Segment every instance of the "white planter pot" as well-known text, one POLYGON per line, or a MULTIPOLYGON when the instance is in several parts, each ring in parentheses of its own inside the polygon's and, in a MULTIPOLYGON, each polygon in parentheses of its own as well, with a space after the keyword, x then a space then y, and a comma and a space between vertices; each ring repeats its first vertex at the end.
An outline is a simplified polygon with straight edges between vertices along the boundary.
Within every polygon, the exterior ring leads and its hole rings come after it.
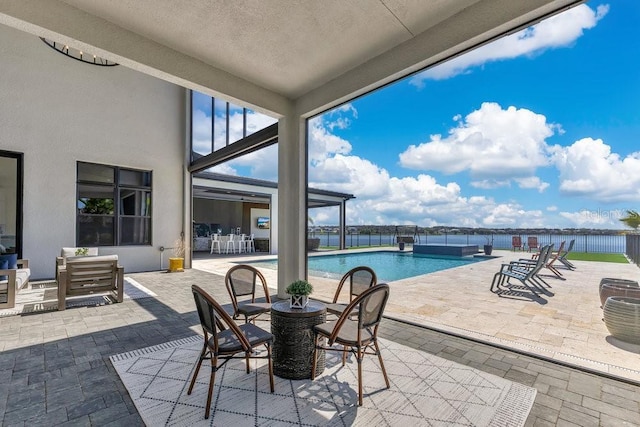
POLYGON ((308 303, 308 296, 306 295, 291 295, 290 298, 290 308, 297 308, 301 309, 306 307, 308 303))

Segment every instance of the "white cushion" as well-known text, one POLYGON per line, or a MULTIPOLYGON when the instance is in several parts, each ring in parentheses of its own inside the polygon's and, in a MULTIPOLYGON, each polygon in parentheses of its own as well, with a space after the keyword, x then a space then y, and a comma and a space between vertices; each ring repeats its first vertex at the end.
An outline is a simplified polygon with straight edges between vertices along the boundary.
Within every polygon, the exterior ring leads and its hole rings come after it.
MULTIPOLYGON (((76 257, 76 250, 81 249, 77 247, 63 247, 61 250, 61 256, 64 259, 72 257, 76 257)), ((96 247, 88 247, 88 252, 86 256, 97 256, 98 254, 98 248, 96 247)))
POLYGON ((113 260, 118 261, 118 255, 113 255, 88 256, 78 256, 68 257, 66 262, 81 263, 87 263, 99 261, 106 261, 113 260))
MULTIPOLYGON (((20 290, 24 286, 27 284, 30 277, 30 271, 29 267, 24 269, 16 269, 16 290, 20 290)), ((0 283, 0 291, 7 291, 8 280, 2 280, 0 283)))

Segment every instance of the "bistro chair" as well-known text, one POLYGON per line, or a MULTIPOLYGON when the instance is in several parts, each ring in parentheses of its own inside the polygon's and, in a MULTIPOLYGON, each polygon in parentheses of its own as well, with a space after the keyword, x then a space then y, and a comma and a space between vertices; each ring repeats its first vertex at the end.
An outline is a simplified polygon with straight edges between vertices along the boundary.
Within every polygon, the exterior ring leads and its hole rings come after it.
POLYGON ((234 310, 233 318, 236 319, 242 314, 245 318, 245 323, 254 322, 257 317, 264 313, 270 313, 271 309, 271 302, 266 280, 262 273, 254 267, 247 265, 236 265, 228 270, 225 276, 225 283, 231 299, 234 310), (258 280, 262 286, 265 302, 256 302, 256 289, 258 280), (251 297, 241 300, 238 298, 251 297))
POLYGON ((332 303, 327 304, 327 311, 339 317, 349 303, 338 303, 338 300, 342 291, 343 286, 348 282, 349 284, 349 302, 350 302, 364 291, 377 283, 377 276, 372 268, 365 266, 358 266, 347 272, 341 279, 336 290, 332 303))
POLYGON ((339 351, 343 353, 342 366, 346 361, 346 353, 347 349, 355 355, 358 366, 358 403, 361 407, 363 403, 362 392, 362 361, 365 354, 377 355, 387 390, 390 386, 377 340, 377 333, 389 295, 389 284, 379 284, 367 289, 355 298, 345 309, 337 320, 313 326, 314 338, 314 348, 311 379, 315 378, 318 350, 339 351), (323 337, 328 339, 327 346, 322 345, 323 337), (343 346, 343 348, 333 347, 334 343, 343 346), (357 316, 350 316, 355 309, 357 316))
POLYGON ((250 372, 249 359, 268 359, 268 365, 271 393, 274 393, 274 384, 273 367, 271 355, 271 347, 273 343, 273 335, 266 331, 250 323, 238 325, 234 321, 219 303, 197 285, 192 285, 192 290, 201 325, 204 333, 204 344, 191 380, 187 395, 191 394, 203 360, 207 359, 211 360, 211 369, 205 414, 205 420, 209 417, 216 372, 224 366, 229 360, 242 358, 246 360, 246 373, 250 372), (255 353, 255 349, 263 344, 266 348, 267 354, 255 353), (223 362, 218 365, 219 358, 223 362))

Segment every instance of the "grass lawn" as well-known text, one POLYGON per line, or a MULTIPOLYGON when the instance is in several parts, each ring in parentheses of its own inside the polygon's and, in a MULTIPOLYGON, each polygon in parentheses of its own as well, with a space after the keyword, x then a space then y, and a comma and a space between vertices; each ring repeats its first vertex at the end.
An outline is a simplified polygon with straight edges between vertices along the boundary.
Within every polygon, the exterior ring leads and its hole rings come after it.
POLYGON ((569 260, 592 261, 606 262, 621 263, 627 263, 629 262, 626 257, 622 254, 604 253, 596 253, 574 252, 570 252, 567 257, 569 260))

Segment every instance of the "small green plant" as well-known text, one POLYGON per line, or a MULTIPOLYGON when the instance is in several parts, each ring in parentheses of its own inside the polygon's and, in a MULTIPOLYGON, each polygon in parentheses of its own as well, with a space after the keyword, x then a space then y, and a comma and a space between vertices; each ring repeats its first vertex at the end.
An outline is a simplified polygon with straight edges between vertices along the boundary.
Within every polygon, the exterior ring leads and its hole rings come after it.
POLYGON ((88 248, 84 247, 80 248, 77 248, 75 252, 75 256, 84 256, 88 255, 88 248))
POLYGON ((307 295, 311 294, 313 290, 313 286, 308 282, 304 280, 297 280, 288 285, 285 291, 287 294, 294 295, 307 295))
POLYGON ((486 244, 489 245, 493 245, 493 235, 489 236, 485 236, 486 244))

